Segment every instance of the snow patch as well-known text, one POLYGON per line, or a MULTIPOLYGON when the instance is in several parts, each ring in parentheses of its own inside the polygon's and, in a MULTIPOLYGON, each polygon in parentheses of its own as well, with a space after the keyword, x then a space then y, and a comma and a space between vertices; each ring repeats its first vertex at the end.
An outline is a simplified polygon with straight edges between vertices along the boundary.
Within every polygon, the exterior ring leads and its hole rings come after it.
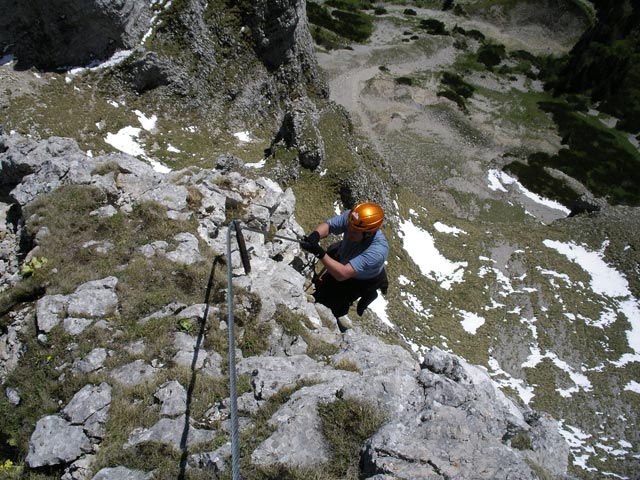
POLYGON ((248 143, 251 142, 251 136, 249 131, 241 131, 233 134, 233 136, 237 138, 240 142, 244 143, 248 143))
POLYGON ((418 227, 408 220, 404 220, 400 225, 400 231, 399 233, 402 238, 404 248, 425 277, 440 282, 440 286, 445 289, 449 290, 453 283, 458 283, 462 282, 464 272, 464 268, 468 266, 468 262, 453 262, 444 257, 436 248, 433 237, 427 232, 418 227))
POLYGON ((465 331, 473 335, 477 333, 478 328, 479 328, 485 323, 485 319, 478 315, 471 312, 461 310, 458 312, 462 315, 463 319, 461 324, 465 331))

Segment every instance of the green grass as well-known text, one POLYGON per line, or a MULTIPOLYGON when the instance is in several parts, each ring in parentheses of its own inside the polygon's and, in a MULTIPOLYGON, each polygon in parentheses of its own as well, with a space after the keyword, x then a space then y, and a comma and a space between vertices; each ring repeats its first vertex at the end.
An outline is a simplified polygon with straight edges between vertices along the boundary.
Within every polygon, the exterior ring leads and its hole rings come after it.
POLYGON ((339 350, 338 346, 318 339, 314 332, 315 328, 308 318, 304 315, 300 313, 294 312, 284 305, 280 304, 276 308, 274 319, 283 329, 286 334, 294 337, 299 336, 306 342, 308 346, 306 354, 314 359, 324 361, 339 350))
POLYGON ((443 72, 441 83, 442 90, 438 91, 437 95, 447 98, 455 102, 462 111, 466 113, 468 112, 465 100, 471 97, 475 89, 473 86, 465 82, 461 76, 457 74, 449 72, 443 72))
POLYGON ((348 47, 349 43, 344 38, 328 29, 313 24, 310 29, 314 42, 328 50, 334 50, 348 47))
POLYGON ((321 419, 323 433, 327 441, 332 453, 328 474, 336 478, 349 479, 356 479, 361 478, 358 462, 359 452, 365 441, 381 427, 385 420, 385 415, 374 405, 365 401, 354 399, 338 399, 332 402, 318 404, 318 413, 321 419))
POLYGON ((433 35, 450 35, 447 31, 444 23, 438 20, 429 18, 430 19, 423 19, 420 21, 419 28, 425 30, 428 34, 433 35))
POLYGON ((611 204, 640 205, 640 196, 636 187, 640 179, 640 155, 630 143, 625 135, 614 129, 609 128, 595 118, 581 112, 577 112, 567 103, 560 100, 552 101, 540 99, 540 112, 551 112, 566 146, 554 155, 542 152, 533 153, 528 156, 527 162, 515 161, 506 166, 506 170, 516 175, 526 188, 570 206, 578 195, 573 189, 560 180, 549 175, 544 169, 550 167, 561 171, 581 182, 597 196, 606 198, 611 204))
POLYGON ((167 218, 164 206, 150 202, 137 205, 129 215, 120 212, 109 218, 92 217, 88 213, 108 203, 105 195, 96 188, 85 186, 67 186, 40 197, 30 205, 26 212, 28 233, 34 235, 40 227, 46 226, 50 233, 40 241, 40 254, 48 259, 46 267, 37 271, 34 278, 47 285, 47 293, 69 294, 82 283, 115 274, 119 280, 121 314, 126 317, 137 318, 173 301, 181 299, 194 303, 202 301, 210 267, 210 260, 192 265, 177 265, 160 255, 149 259, 137 251, 141 245, 164 239, 171 245, 176 234, 195 230, 195 224, 191 222, 174 221, 167 218), (82 247, 88 240, 109 241, 115 246, 107 255, 95 254, 82 247))
POLYGON ((312 2, 307 2, 307 13, 310 23, 327 29, 346 39, 360 43, 366 42, 373 32, 373 17, 354 8, 355 2, 348 2, 348 10, 343 10, 337 9, 331 11, 322 5, 312 2))
POLYGON ((0 399, 0 441, 0 456, 9 455, 16 464, 20 464, 27 453, 28 441, 38 420, 44 416, 56 413, 59 408, 59 403, 66 404, 85 383, 83 379, 68 376, 61 382, 57 381, 61 374, 60 367, 73 360, 75 353, 67 348, 67 338, 60 326, 50 332, 47 344, 40 344, 36 338, 35 325, 31 324, 22 332, 25 354, 21 360, 20 367, 9 374, 3 386, 18 389, 22 400, 18 406, 11 405, 4 394, 0 399))
POLYGON ((395 82, 399 85, 414 86, 416 82, 414 78, 410 77, 403 76, 395 79, 395 82))
POLYGON ((562 102, 548 102, 541 105, 543 109, 551 113, 558 125, 560 132, 569 148, 563 149, 556 155, 542 161, 544 165, 559 169, 582 182, 598 196, 604 196, 613 204, 640 205, 640 194, 636 186, 640 183, 640 154, 630 143, 624 134, 613 129, 608 128, 596 119, 585 114, 573 111, 562 102))
POLYGON ((372 9, 372 2, 368 0, 326 0, 325 4, 338 9, 343 10, 352 11, 365 10, 372 9))

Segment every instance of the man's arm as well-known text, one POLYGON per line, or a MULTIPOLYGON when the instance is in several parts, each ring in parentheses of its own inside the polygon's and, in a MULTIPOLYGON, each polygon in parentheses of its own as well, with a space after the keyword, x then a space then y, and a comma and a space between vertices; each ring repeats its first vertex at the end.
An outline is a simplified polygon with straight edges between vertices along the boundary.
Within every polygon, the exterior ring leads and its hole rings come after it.
POLYGON ((320 260, 326 268, 328 273, 332 275, 337 281, 343 281, 353 277, 357 274, 349 262, 345 265, 344 265, 329 256, 325 254, 320 260))
MULTIPOLYGON (((344 265, 329 256, 325 254, 320 260, 326 268, 328 273, 332 275, 337 281, 344 281, 356 275, 355 271, 349 263, 344 265)), ((318 233, 321 239, 329 235, 330 231, 329 223, 323 222, 313 230, 318 233)))
POLYGON ((329 224, 326 222, 322 222, 324 223, 319 224, 314 230, 318 232, 319 234, 321 239, 326 237, 329 233, 329 224))

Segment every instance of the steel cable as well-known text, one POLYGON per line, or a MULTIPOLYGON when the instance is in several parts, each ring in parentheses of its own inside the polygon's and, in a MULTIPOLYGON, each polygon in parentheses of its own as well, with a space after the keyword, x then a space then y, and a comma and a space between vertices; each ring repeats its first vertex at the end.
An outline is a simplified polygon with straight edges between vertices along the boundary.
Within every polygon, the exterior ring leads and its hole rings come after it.
POLYGON ((236 389, 235 339, 233 309, 232 274, 231 244, 230 239, 232 230, 239 231, 231 226, 237 225, 235 219, 228 224, 227 235, 227 301, 228 323, 229 361, 230 418, 231 422, 231 439, 232 461, 232 480, 240 480, 240 455, 237 404, 236 389))

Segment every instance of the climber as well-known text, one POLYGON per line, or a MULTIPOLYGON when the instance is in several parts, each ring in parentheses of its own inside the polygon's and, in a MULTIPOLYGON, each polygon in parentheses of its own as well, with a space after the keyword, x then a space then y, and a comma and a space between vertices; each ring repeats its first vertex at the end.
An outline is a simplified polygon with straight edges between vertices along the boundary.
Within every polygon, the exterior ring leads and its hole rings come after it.
POLYGON ((388 242, 380 229, 384 222, 384 213, 380 205, 366 202, 358 204, 351 209, 320 224, 310 233, 306 235, 301 243, 303 249, 315 255, 322 263, 326 270, 323 275, 315 275, 313 281, 315 288, 314 297, 316 301, 328 307, 336 317, 342 331, 346 322, 340 323, 340 317, 346 316, 352 303, 358 299, 357 312, 361 317, 370 303, 377 299, 377 289, 386 294, 388 283, 384 265, 388 255, 388 242), (319 240, 330 234, 344 234, 342 240, 329 247, 326 252, 320 245, 319 240))

